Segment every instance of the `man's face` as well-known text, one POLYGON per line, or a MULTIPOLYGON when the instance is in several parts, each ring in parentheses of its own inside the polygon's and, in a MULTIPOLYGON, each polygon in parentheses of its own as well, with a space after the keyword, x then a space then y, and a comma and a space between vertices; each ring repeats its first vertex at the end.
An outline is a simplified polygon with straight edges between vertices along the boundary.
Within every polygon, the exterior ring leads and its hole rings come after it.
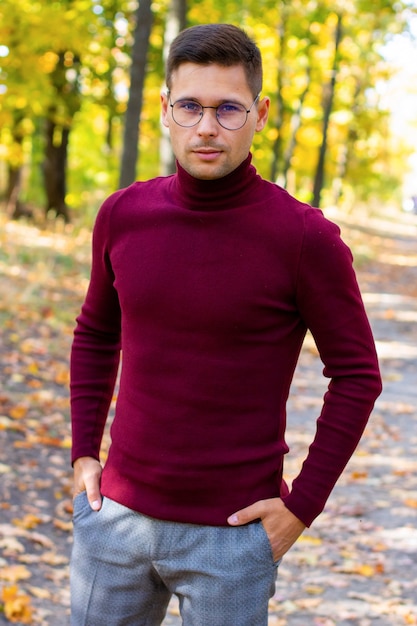
MULTIPOLYGON (((169 129, 173 151, 181 166, 195 178, 208 180, 222 178, 238 167, 248 155, 254 134, 264 128, 268 117, 269 99, 265 98, 253 105, 248 115, 246 124, 238 130, 226 130, 217 122, 215 109, 204 109, 204 115, 198 124, 188 128, 180 126, 174 121, 168 96, 164 93, 161 97, 162 107, 162 122, 169 129)), ((222 67, 216 64, 202 65, 187 62, 179 66, 173 73, 170 100, 172 104, 179 100, 196 100, 203 106, 216 107, 225 102, 241 103, 247 110, 251 107, 254 99, 246 80, 243 66, 222 67)))

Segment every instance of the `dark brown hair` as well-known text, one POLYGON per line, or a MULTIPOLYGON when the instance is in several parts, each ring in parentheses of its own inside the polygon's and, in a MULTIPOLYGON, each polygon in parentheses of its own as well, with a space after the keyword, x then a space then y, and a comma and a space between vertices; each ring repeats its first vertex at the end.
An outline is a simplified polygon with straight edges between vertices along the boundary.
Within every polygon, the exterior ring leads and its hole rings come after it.
POLYGON ((225 67, 241 65, 244 69, 248 85, 252 92, 254 98, 259 94, 262 88, 262 62, 260 50, 255 43, 242 29, 230 24, 204 24, 191 27, 184 30, 174 39, 171 45, 166 66, 166 85, 170 91, 172 84, 172 73, 182 64, 188 62, 204 65, 215 64, 225 67))

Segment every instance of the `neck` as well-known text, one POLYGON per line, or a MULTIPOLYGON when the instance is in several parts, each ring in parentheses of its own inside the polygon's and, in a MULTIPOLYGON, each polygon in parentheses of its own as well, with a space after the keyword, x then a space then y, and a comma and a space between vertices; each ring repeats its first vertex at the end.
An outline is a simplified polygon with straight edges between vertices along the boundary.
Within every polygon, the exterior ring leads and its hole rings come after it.
POLYGON ((252 157, 250 153, 247 158, 232 172, 226 176, 218 179, 208 180, 198 179, 192 176, 177 162, 177 174, 174 178, 175 182, 175 191, 181 204, 187 209, 199 211, 215 211, 233 208, 249 203, 252 189, 255 181, 261 180, 251 163, 252 157))

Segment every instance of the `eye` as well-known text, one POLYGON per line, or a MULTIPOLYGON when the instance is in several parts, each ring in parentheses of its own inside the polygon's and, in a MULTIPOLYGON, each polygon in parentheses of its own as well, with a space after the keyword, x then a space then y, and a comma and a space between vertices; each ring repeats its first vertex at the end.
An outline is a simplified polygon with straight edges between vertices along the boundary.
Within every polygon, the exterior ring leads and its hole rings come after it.
POLYGON ((175 103, 175 107, 185 112, 190 113, 200 113, 201 111, 201 105, 195 102, 191 101, 182 100, 175 103))
POLYGON ((233 103, 226 103, 228 102, 224 103, 218 107, 218 113, 221 115, 232 115, 236 113, 240 113, 244 111, 244 107, 241 105, 233 103))

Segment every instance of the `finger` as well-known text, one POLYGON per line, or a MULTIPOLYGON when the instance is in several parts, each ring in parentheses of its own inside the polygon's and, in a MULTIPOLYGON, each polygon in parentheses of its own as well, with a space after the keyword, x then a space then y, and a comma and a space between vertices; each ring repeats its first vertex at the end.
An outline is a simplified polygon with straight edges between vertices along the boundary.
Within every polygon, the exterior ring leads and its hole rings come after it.
POLYGON ((78 459, 74 465, 74 493, 77 494, 86 491, 87 497, 91 508, 96 511, 100 510, 102 503, 102 499, 100 491, 100 482, 102 469, 100 463, 96 460, 88 457, 78 459))
POLYGON ((228 517, 227 521, 230 525, 235 526, 243 525, 253 521, 261 518, 262 514, 262 506, 261 502, 257 502, 249 506, 236 512, 228 517))
POLYGON ((86 482, 86 487, 87 497, 90 505, 93 510, 96 511, 100 510, 102 503, 102 497, 100 491, 100 483, 99 479, 95 478, 86 482))
POLYGON ((89 500, 91 508, 95 511, 99 511, 100 510, 102 505, 102 501, 101 497, 99 498, 97 498, 92 501, 89 500))
POLYGON ((84 487, 74 490, 74 498, 81 494, 81 493, 85 492, 91 508, 96 511, 100 510, 102 503, 102 498, 99 490, 95 487, 88 488, 84 487))

